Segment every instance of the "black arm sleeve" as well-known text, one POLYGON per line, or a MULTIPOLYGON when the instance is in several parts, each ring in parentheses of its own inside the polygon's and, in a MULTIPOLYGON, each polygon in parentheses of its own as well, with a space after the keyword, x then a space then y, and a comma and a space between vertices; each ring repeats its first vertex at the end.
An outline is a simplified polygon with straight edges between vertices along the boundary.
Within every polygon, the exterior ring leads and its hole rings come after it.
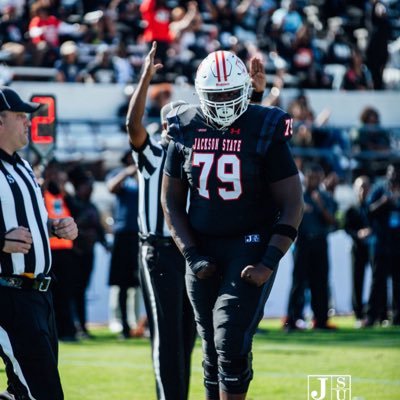
POLYGON ((266 154, 266 170, 267 178, 269 182, 276 182, 280 180, 284 179, 297 174, 298 170, 294 161, 288 144, 284 142, 277 141, 272 143, 268 150, 266 154))
POLYGON ((175 178, 182 178, 182 169, 183 159, 182 155, 179 151, 175 142, 171 141, 168 146, 166 161, 164 167, 164 173, 168 176, 175 178))

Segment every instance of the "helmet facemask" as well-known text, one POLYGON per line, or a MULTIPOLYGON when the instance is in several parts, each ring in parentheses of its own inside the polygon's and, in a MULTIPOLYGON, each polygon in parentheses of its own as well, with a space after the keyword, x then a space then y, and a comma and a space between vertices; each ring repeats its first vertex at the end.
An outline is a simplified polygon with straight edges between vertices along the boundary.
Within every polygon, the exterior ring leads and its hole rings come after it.
POLYGON ((196 76, 195 85, 200 101, 200 105, 205 116, 209 119, 210 123, 218 129, 223 129, 229 126, 246 111, 249 103, 250 79, 246 68, 243 62, 234 54, 226 51, 219 51, 210 54, 199 66, 196 76))

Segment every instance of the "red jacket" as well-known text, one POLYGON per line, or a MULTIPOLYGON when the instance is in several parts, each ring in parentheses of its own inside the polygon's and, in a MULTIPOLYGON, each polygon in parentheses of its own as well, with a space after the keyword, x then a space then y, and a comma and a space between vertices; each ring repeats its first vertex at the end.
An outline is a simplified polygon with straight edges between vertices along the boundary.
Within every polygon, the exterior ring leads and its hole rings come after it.
POLYGON ((156 0, 144 0, 140 6, 140 11, 142 15, 142 19, 147 23, 147 25, 144 30, 143 38, 145 42, 160 41, 171 43, 173 38, 169 29, 170 19, 171 10, 163 6, 156 8, 156 0))
POLYGON ((31 34, 32 28, 38 28, 43 30, 42 34, 32 37, 32 41, 35 45, 43 41, 47 42, 49 44, 54 47, 59 47, 59 41, 58 28, 60 24, 60 20, 59 20, 54 16, 51 15, 46 18, 38 17, 40 16, 33 17, 29 24, 29 30, 31 34))

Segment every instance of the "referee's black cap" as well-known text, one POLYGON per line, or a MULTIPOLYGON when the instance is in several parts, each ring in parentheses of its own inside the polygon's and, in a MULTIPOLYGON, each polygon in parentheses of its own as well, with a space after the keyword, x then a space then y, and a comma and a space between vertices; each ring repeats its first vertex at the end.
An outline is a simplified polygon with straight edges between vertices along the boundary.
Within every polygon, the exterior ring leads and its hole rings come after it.
POLYGON ((19 112, 32 113, 38 109, 42 104, 31 102, 24 102, 16 92, 12 89, 8 87, 0 86, 0 111, 6 111, 19 112))

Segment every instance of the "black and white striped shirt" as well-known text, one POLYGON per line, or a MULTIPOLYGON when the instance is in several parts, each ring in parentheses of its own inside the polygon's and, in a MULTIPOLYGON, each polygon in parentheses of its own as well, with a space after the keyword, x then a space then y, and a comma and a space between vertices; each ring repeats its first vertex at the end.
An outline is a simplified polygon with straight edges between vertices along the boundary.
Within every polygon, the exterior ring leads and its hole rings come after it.
POLYGON ((48 215, 46 211, 40 186, 38 185, 31 167, 28 162, 23 159, 16 153, 12 156, 0 149, 0 232, 4 233, 13 228, 23 226, 29 229, 33 239, 33 244, 28 254, 16 253, 11 254, 0 251, 0 274, 6 276, 15 274, 32 273, 36 276, 41 273, 48 273, 51 266, 51 255, 47 225, 48 215))
POLYGON ((162 179, 167 149, 153 138, 148 135, 146 141, 140 149, 133 148, 133 158, 138 166, 139 174, 139 229, 141 234, 145 236, 154 235, 161 237, 171 237, 170 233, 165 221, 160 200, 162 179))

